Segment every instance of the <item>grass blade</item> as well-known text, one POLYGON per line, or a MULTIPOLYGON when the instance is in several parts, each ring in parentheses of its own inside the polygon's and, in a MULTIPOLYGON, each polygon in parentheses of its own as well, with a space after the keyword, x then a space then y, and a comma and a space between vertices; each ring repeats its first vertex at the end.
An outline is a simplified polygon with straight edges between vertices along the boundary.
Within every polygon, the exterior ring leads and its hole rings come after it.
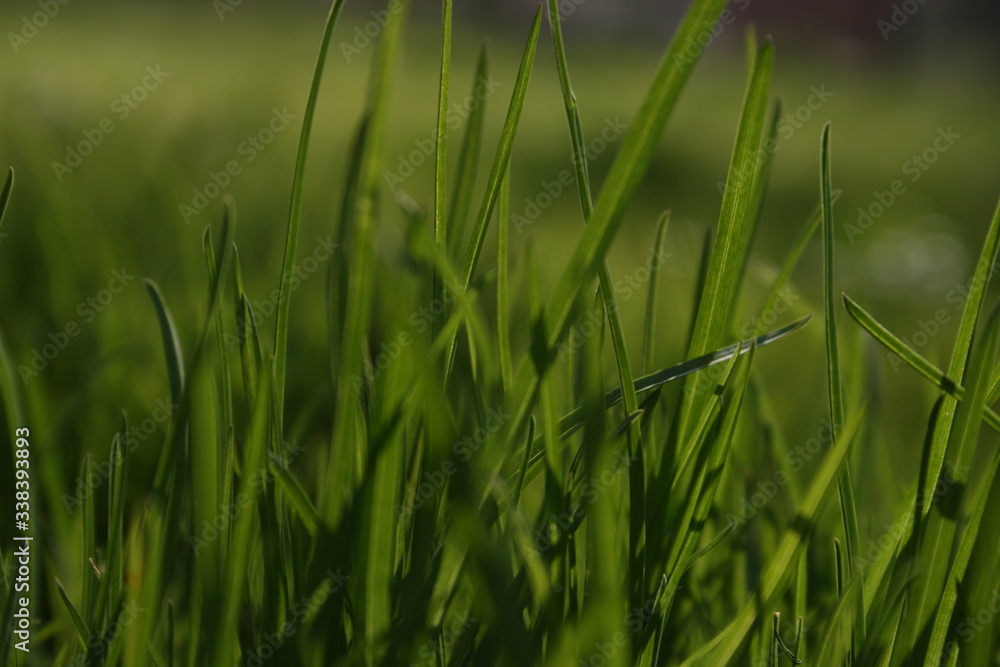
MULTIPOLYGON (((284 397, 289 316, 292 278, 294 270, 302 211, 302 196, 307 158, 314 118, 326 59, 333 31, 344 4, 344 0, 333 0, 326 22, 303 119, 295 165, 280 282, 275 331, 275 389, 279 397, 284 397)), ((277 422, 280 433, 283 420, 283 399, 278 406, 277 422)))

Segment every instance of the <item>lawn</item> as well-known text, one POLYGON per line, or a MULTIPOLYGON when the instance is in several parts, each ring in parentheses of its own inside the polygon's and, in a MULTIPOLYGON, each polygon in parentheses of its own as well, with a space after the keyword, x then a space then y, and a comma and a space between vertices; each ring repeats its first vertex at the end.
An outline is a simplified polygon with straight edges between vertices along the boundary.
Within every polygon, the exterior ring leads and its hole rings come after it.
POLYGON ((36 4, 0 8, 0 24, 21 35, 1 57, 0 165, 14 168, 0 232, 0 389, 6 450, 0 485, 13 517, 0 523, 0 659, 11 665, 413 665, 772 665, 998 665, 999 523, 987 509, 997 494, 998 323, 991 281, 1000 245, 995 157, 1000 152, 995 77, 983 64, 949 53, 932 65, 908 52, 896 63, 824 49, 786 51, 758 32, 727 24, 706 40, 724 2, 696 0, 671 42, 596 40, 566 17, 564 45, 545 10, 516 30, 456 20, 391 1, 379 16, 337 1, 324 33, 324 11, 234 4, 221 17, 211 5, 66 4, 33 33, 22 28, 36 4))

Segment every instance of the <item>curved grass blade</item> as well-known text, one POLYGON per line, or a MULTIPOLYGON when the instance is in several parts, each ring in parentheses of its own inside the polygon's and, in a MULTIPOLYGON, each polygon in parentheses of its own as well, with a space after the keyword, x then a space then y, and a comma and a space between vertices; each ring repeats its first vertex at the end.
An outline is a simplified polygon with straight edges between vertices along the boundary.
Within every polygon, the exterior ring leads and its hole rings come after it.
POLYGON ((90 632, 84 622, 79 612, 70 599, 58 577, 56 577, 55 582, 59 596, 68 610, 71 619, 76 629, 81 642, 82 646, 86 648, 91 638, 90 632))
MULTIPOLYGON (((275 331, 275 389, 279 397, 284 397, 288 329, 291 289, 302 211, 302 196, 308 150, 324 67, 333 31, 344 4, 344 0, 334 0, 327 18, 307 103, 305 109, 295 165, 280 282, 275 331)), ((279 430, 283 422, 283 400, 279 400, 277 419, 279 430)))
POLYGON ((486 192, 476 219, 462 272, 463 282, 466 288, 470 285, 477 261, 485 239, 486 229, 498 197, 501 181, 507 168, 522 110, 529 80, 534 61, 541 22, 541 7, 536 13, 522 57, 496 155, 488 178, 486 192))

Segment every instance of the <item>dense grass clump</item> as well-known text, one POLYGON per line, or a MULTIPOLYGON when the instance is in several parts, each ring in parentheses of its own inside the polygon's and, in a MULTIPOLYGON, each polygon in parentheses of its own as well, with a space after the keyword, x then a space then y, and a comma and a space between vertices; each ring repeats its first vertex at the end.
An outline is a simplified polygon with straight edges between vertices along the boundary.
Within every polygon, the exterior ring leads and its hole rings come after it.
MULTIPOLYGON (((473 109, 459 136, 450 128, 452 1, 444 0, 432 193, 387 188, 384 144, 408 4, 399 3, 379 36, 365 111, 351 139, 340 209, 329 220, 330 236, 302 259, 303 186, 323 71, 344 2, 335 0, 327 20, 301 130, 273 317, 265 321, 243 278, 235 201, 225 198, 221 226, 204 230, 207 306, 195 331, 178 331, 172 286, 148 280, 149 324, 162 341, 169 398, 163 402, 165 428, 150 489, 131 485, 136 430, 127 413, 101 459, 84 457, 72 495, 32 458, 34 579, 32 617, 30 653, 18 649, 15 548, 4 542, 0 655, 7 665, 814 665, 997 665, 1000 574, 993 563, 1000 523, 985 510, 999 490, 994 442, 978 446, 983 425, 1000 433, 1000 417, 989 408, 1000 396, 1000 318, 983 310, 1000 243, 1000 213, 993 219, 967 296, 951 361, 943 371, 879 323, 859 302, 836 292, 831 126, 819 137, 815 203, 762 305, 749 301, 744 285, 769 179, 782 112, 770 99, 774 46, 747 34, 748 78, 717 224, 705 244, 692 312, 681 313, 662 275, 670 213, 664 212, 630 275, 615 275, 605 259, 725 0, 695 0, 673 38, 599 188, 589 172, 588 139, 571 82, 556 0, 539 10, 528 34, 496 148, 484 143, 484 102, 473 109), (579 198, 579 232, 563 246, 516 254, 510 241, 512 154, 547 14, 558 75, 573 163, 573 189, 579 198), (888 350, 928 381, 937 395, 923 442, 908 443, 921 465, 894 522, 881 528, 856 500, 852 452, 873 445, 868 413, 880 400, 863 345, 843 345, 846 326, 888 350), (758 370, 757 358, 770 355, 790 378, 799 370, 782 352, 808 326, 815 355, 825 357, 826 380, 812 398, 825 419, 816 437, 803 444, 787 441, 774 405, 785 389, 758 370), (325 333, 326 353, 303 360, 290 321, 301 268, 323 256, 327 307, 310 322, 325 333), (784 297, 805 248, 818 235, 823 249, 823 311, 799 313, 784 297), (378 252, 377 238, 391 208, 406 220, 398 254, 378 252), (688 323, 683 357, 657 368, 664 330, 688 323), (619 301, 638 293, 645 299, 642 331, 629 331, 619 301), (553 285, 540 279, 546 255, 559 252, 561 268, 553 285), (68 498, 80 511, 49 520, 68 498), (451 141, 461 144, 457 163, 446 159, 451 141), (476 177, 481 155, 492 165, 476 177)), ((15 429, 42 421, 44 397, 17 376, 26 352, 0 335, 0 383, 12 462, 21 457, 15 429)), ((476 65, 473 91, 491 72, 485 47, 476 65)), ((13 171, 0 198, 0 217, 12 192, 13 171)))

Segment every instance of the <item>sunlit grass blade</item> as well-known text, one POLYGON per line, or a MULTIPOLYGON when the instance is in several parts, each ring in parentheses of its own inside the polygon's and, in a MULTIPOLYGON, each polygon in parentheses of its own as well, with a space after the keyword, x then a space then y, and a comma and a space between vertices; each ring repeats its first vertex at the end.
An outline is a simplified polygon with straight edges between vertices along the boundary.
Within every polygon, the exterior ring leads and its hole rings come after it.
MULTIPOLYGON (((960 383, 964 383, 969 364, 973 336, 978 324, 986 291, 1000 252, 1000 205, 998 205, 988 231, 968 294, 947 373, 949 377, 960 383)), ((928 457, 929 463, 921 483, 922 497, 928 497, 941 478, 950 433, 959 399, 946 395, 941 412, 941 418, 936 425, 928 457)), ((924 517, 931 510, 928 504, 921 511, 924 517)))
MULTIPOLYGON (((838 438, 844 424, 844 394, 837 327, 836 310, 837 301, 834 295, 834 230, 830 143, 830 123, 823 128, 820 156, 820 203, 823 222, 824 274, 824 298, 829 412, 834 441, 838 438)), ((838 490, 841 507, 841 514, 846 540, 846 569, 849 579, 853 569, 854 560, 860 546, 860 536, 849 457, 838 479, 838 490)), ((863 579, 858 584, 861 590, 856 599, 856 608, 854 612, 854 634, 852 638, 852 647, 863 640, 866 626, 864 607, 864 584, 863 579)))
POLYGON ((758 55, 745 97, 722 204, 716 241, 712 252, 706 285, 699 304, 689 356, 699 356, 716 347, 724 334, 733 293, 736 289, 743 260, 739 255, 744 229, 750 222, 750 207, 755 180, 758 176, 757 152, 761 142, 774 59, 773 45, 766 40, 758 55))
MULTIPOLYGON (((969 364, 968 395, 958 408, 948 440, 946 454, 949 466, 946 473, 947 486, 927 504, 931 506, 919 528, 919 571, 909 603, 911 607, 904 623, 906 661, 926 654, 926 645, 935 615, 944 615, 938 633, 942 643, 947 627, 948 607, 954 604, 942 603, 942 592, 948 597, 948 573, 958 567, 957 578, 965 568, 965 562, 955 560, 954 547, 959 534, 961 513, 968 486, 992 370, 996 364, 1000 334, 1000 310, 994 310, 985 330, 976 335, 969 364)), ((973 531, 969 541, 957 556, 968 560, 978 528, 978 519, 964 529, 973 531)), ((992 483, 992 471, 986 482, 992 483)))

